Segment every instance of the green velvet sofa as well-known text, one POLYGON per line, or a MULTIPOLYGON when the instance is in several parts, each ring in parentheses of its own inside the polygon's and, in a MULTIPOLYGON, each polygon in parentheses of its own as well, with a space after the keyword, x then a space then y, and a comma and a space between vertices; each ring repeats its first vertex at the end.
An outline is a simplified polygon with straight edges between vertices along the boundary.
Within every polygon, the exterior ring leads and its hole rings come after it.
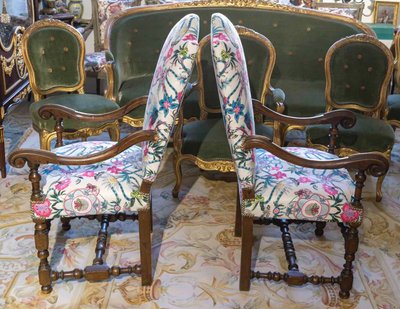
MULTIPOLYGON (((279 112, 294 116, 310 116, 324 112, 326 107, 324 91, 325 87, 324 58, 329 47, 340 38, 359 33, 363 33, 376 36, 369 27, 354 19, 324 12, 251 0, 231 1, 201 1, 137 7, 121 11, 110 18, 106 27, 105 48, 110 51, 108 59, 109 87, 106 95, 122 106, 130 101, 147 93, 162 43, 172 25, 186 14, 191 13, 199 14, 201 20, 200 39, 210 32, 210 20, 212 13, 219 12, 227 16, 233 23, 253 29, 270 39, 276 50, 277 58, 271 81, 273 87, 282 89, 285 94, 284 106, 278 107, 279 112)), ((195 116, 199 110, 197 106, 197 92, 188 97, 185 107, 185 119, 195 116)), ((144 104, 130 115, 132 125, 140 126, 140 120, 143 116, 144 104)), ((267 104, 272 107, 284 98, 271 95, 267 100, 267 104)), ((255 93, 260 93, 259 89, 253 89, 255 93)))

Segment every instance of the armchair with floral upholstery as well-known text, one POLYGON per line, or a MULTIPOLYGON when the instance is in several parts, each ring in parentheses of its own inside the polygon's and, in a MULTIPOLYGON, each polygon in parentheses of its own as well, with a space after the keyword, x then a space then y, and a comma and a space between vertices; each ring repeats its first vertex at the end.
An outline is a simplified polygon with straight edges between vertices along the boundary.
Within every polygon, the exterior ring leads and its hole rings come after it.
MULTIPOLYGON (((362 193, 367 171, 376 177, 386 173, 389 163, 384 155, 374 152, 354 155, 339 159, 336 155, 311 148, 289 147, 281 148, 266 137, 255 135, 253 112, 253 104, 257 107, 258 111, 273 119, 278 119, 286 124, 307 125, 314 122, 332 124, 330 133, 335 132, 339 123, 346 127, 353 126, 356 118, 352 111, 338 110, 309 119, 279 115, 261 104, 252 102, 244 52, 238 34, 232 24, 223 14, 213 14, 211 25, 213 62, 227 136, 238 179, 237 217, 235 228, 236 237, 241 235, 240 290, 246 291, 250 289, 250 278, 259 278, 276 281, 286 281, 289 285, 318 284, 335 283, 340 285, 340 298, 349 298, 353 283, 353 274, 352 269, 358 245, 358 229, 363 219, 362 193), (344 265, 342 272, 337 276, 327 273, 310 276, 300 272, 292 239, 289 230, 289 223, 312 222, 317 224, 316 235, 322 235, 324 226, 330 221, 338 223, 345 240, 344 265), (285 273, 275 271, 263 272, 261 268, 256 272, 251 270, 253 235, 253 223, 264 224, 274 223, 280 227, 288 269, 285 273), (355 184, 346 169, 356 169, 355 184), (243 113, 237 114, 232 112, 239 105, 243 113), (233 62, 234 57, 242 60, 233 62), (221 40, 222 34, 228 40, 221 40)), ((335 138, 331 138, 330 147, 333 151, 335 138)))
MULTIPOLYGON (((148 95, 143 130, 130 134, 118 142, 97 141, 76 143, 56 148, 52 151, 28 149, 19 149, 10 154, 9 161, 12 166, 22 167, 27 163, 30 169, 29 179, 32 184, 31 206, 33 220, 35 224, 35 244, 40 262, 38 272, 42 292, 49 294, 52 290, 52 283, 60 279, 79 279, 84 278, 90 281, 106 280, 112 276, 116 277, 122 274, 134 274, 141 275, 143 285, 150 285, 152 281, 151 252, 151 232, 152 228, 151 205, 151 187, 157 176, 168 143, 169 137, 174 126, 185 88, 191 75, 198 46, 199 19, 197 15, 189 14, 180 20, 171 30, 161 50, 159 59, 148 95), (79 268, 69 271, 57 271, 49 264, 49 232, 51 224, 57 218, 61 219, 63 230, 71 229, 70 220, 76 218, 96 219, 100 221, 100 226, 93 264, 83 269, 79 268), (107 229, 110 221, 138 219, 139 223, 140 265, 108 267, 104 255, 107 244, 107 229), (144 141, 142 148, 135 145, 144 141)), ((138 102, 134 101, 124 107, 112 112, 101 114, 93 114, 78 112, 70 108, 54 105, 43 105, 38 112, 42 118, 56 118, 58 144, 62 145, 62 119, 72 119, 89 122, 99 122, 119 119, 136 107, 138 102)))

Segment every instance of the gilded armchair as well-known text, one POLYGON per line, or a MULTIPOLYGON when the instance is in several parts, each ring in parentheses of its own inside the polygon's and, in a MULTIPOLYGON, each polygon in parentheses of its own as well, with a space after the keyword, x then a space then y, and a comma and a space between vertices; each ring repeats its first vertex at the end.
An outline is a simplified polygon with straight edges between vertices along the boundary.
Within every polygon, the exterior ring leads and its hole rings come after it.
MULTIPOLYGON (((45 120, 40 117, 38 111, 43 105, 56 104, 68 107, 84 113, 105 113, 117 110, 119 106, 115 103, 101 96, 88 94, 84 94, 85 73, 84 68, 85 45, 81 34, 71 26, 58 20, 46 19, 37 22, 27 29, 23 37, 23 56, 28 70, 30 82, 35 102, 31 104, 30 109, 33 127, 39 134, 40 140, 40 148, 45 149, 50 149, 51 141, 56 138, 55 121, 51 119, 45 120)), ((64 122, 63 138, 72 139, 81 138, 85 139, 89 136, 101 134, 104 130, 108 130, 111 138, 115 141, 119 139, 119 126, 117 121, 103 121, 96 123, 85 122, 69 119, 64 122)))
MULTIPOLYGON (((191 97, 196 91, 200 110, 200 119, 188 122, 184 121, 186 102, 180 112, 177 127, 174 134, 174 161, 176 180, 176 184, 173 190, 173 196, 177 198, 182 181, 182 161, 189 160, 203 170, 225 172, 234 172, 234 167, 231 157, 227 140, 224 132, 224 128, 212 64, 210 49, 210 35, 206 35, 199 43, 199 51, 196 58, 197 80, 192 86, 191 91, 187 96, 191 97)), ((248 54, 247 63, 249 68, 250 82, 253 97, 258 98, 264 103, 268 93, 275 93, 281 90, 271 88, 270 79, 276 58, 275 49, 269 40, 262 35, 250 29, 240 26, 235 26, 248 54)), ((261 135, 272 136, 272 127, 263 124, 263 118, 259 116, 256 125, 256 131, 261 135)))
MULTIPOLYGON (((99 281, 125 274, 141 275, 143 285, 150 285, 152 281, 151 250, 151 232, 152 228, 151 203, 151 187, 157 176, 168 142, 170 134, 175 124, 183 93, 191 74, 198 45, 199 20, 197 15, 189 14, 180 20, 172 29, 163 46, 149 92, 146 108, 143 130, 132 133, 117 142, 103 141, 80 142, 56 148, 52 151, 25 149, 19 149, 10 154, 9 161, 12 166, 22 167, 27 163, 30 169, 29 179, 32 183, 31 208, 33 220, 35 224, 35 244, 40 261, 39 268, 39 282, 43 293, 52 292, 52 283, 60 279, 79 279, 84 278, 90 281, 99 281), (61 219, 63 230, 71 229, 70 220, 78 217, 101 221, 93 264, 83 269, 77 268, 70 271, 57 271, 49 264, 49 232, 51 224, 56 217, 61 219), (138 220, 139 224, 140 265, 108 267, 104 256, 107 245, 107 229, 110 222, 127 219, 138 220), (135 145, 144 141, 142 148, 135 145)), ((56 105, 44 105, 39 110, 40 116, 46 119, 53 117, 57 123, 57 142, 62 145, 62 119, 72 119, 85 122, 95 122, 112 121, 119 119, 137 107, 140 101, 133 101, 120 109, 102 114, 92 114, 75 111, 68 107, 56 105)))
MULTIPOLYGON (((375 152, 354 155, 340 159, 335 155, 311 148, 291 147, 281 148, 266 137, 255 135, 253 113, 253 103, 258 111, 275 120, 277 115, 284 124, 307 125, 313 121, 332 124, 331 133, 336 130, 339 123, 347 127, 353 126, 356 118, 352 111, 338 110, 309 119, 284 116, 276 113, 259 103, 252 102, 244 53, 239 37, 230 21, 223 14, 215 13, 212 18, 212 50, 214 67, 227 136, 238 179, 237 219, 235 229, 235 234, 242 237, 242 245, 240 268, 240 290, 245 291, 250 290, 250 278, 259 278, 271 280, 278 282, 282 280, 291 285, 336 283, 340 285, 340 298, 349 298, 353 282, 352 265, 358 245, 358 235, 357 228, 362 223, 363 211, 361 201, 362 193, 367 171, 376 176, 386 173, 389 163, 385 156, 375 152), (316 234, 321 236, 323 227, 330 221, 338 223, 345 240, 345 264, 339 276, 314 275, 310 276, 300 272, 292 239, 289 230, 289 223, 306 222, 313 222, 317 224, 316 234), (274 223, 280 227, 288 268, 286 273, 251 271, 253 235, 253 223, 264 224, 274 223), (347 170, 349 168, 356 169, 355 185, 347 170), (240 55, 241 61, 233 61, 234 55, 240 55), (225 56, 230 49, 230 56, 225 56)), ((331 138, 331 148, 336 139, 331 138)))
MULTIPOLYGON (((333 44, 327 53, 325 61, 326 83, 325 93, 326 97, 326 112, 339 108, 349 109, 356 112, 357 122, 353 128, 342 131, 337 140, 335 152, 340 157, 354 153, 376 151, 383 153, 389 160, 394 143, 394 132, 390 125, 381 117, 387 108, 386 102, 393 68, 393 58, 389 49, 382 43, 375 38, 367 35, 359 34, 342 39, 333 44)), ((329 127, 325 125, 317 125, 306 128, 307 145, 323 150, 327 150, 329 127)), ((376 190, 376 200, 380 201, 382 197, 382 186, 384 175, 377 179, 376 190)))

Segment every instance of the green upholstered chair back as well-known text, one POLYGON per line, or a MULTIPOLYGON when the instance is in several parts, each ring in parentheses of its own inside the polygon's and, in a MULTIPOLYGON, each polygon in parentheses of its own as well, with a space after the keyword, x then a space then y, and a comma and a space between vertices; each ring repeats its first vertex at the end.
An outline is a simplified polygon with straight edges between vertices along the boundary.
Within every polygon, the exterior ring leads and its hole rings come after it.
MULTIPOLYGON (((266 95, 268 91, 271 74, 274 66, 276 57, 275 50, 271 42, 262 35, 248 28, 240 26, 235 26, 239 35, 245 52, 247 56, 246 59, 252 97, 260 100, 264 102, 266 95)), ((214 73, 210 49, 210 34, 203 38, 199 44, 199 50, 196 61, 198 72, 198 85, 200 89, 199 102, 201 109, 209 113, 221 113, 217 87, 214 73)))
MULTIPOLYGON (((118 91, 123 81, 136 77, 151 75, 155 67, 160 50, 158 45, 166 36, 170 27, 186 14, 191 13, 197 14, 201 20, 200 39, 209 33, 208 24, 213 13, 220 12, 229 18, 233 24, 243 25, 260 33, 269 38, 275 48, 278 55, 271 82, 275 87, 279 87, 285 90, 285 82, 290 81, 322 81, 322 93, 325 82, 324 67, 324 57, 329 47, 340 38, 359 33, 374 34, 369 27, 353 19, 337 15, 311 10, 272 4, 260 1, 219 1, 199 1, 133 8, 115 14, 108 22, 105 40, 105 48, 111 51, 115 59, 114 96, 118 98, 118 91)), ((255 93, 260 93, 260 89, 254 89, 255 93)))
POLYGON ((34 23, 25 33, 23 37, 23 57, 28 69, 29 77, 32 89, 36 100, 40 99, 44 95, 60 91, 79 92, 83 92, 83 86, 85 81, 84 64, 85 47, 83 38, 79 32, 71 26, 58 20, 46 19, 34 23))
POLYGON ((325 62, 326 76, 326 88, 327 110, 331 110, 337 108, 347 108, 357 110, 373 116, 379 117, 381 112, 385 107, 389 84, 393 69, 393 58, 389 49, 382 43, 375 38, 364 34, 358 34, 340 40, 331 46, 327 53, 325 62))

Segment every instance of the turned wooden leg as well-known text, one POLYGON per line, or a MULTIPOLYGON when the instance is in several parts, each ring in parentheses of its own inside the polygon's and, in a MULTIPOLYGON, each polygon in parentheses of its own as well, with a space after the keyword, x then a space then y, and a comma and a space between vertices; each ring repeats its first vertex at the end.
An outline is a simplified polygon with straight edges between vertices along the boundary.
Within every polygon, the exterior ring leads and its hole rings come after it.
POLYGON ((179 194, 180 187, 182 182, 182 172, 181 161, 178 157, 177 159, 177 154, 174 154, 174 158, 173 160, 175 175, 176 179, 176 183, 172 191, 172 194, 174 198, 177 198, 179 194))
POLYGON ((4 128, 2 122, 0 125, 0 164, 1 176, 2 178, 6 178, 6 156, 5 152, 4 135, 4 128))
POLYGON ((72 218, 66 217, 61 217, 62 227, 63 230, 66 231, 70 230, 71 227, 70 222, 72 218))
POLYGON ((253 241, 253 218, 248 216, 242 216, 242 246, 240 268, 240 291, 249 291, 250 288, 251 266, 252 247, 253 241))
POLYGON ((149 208, 145 208, 147 209, 142 209, 138 211, 139 230, 140 252, 141 264, 141 268, 142 286, 148 286, 152 284, 152 267, 151 263, 152 259, 151 254, 151 213, 149 208))
POLYGON ((103 215, 102 218, 101 223, 101 227, 98 233, 98 236, 95 251, 95 257, 93 261, 93 265, 103 265, 103 256, 105 252, 107 241, 108 232, 107 232, 109 224, 109 215, 103 215))
POLYGON ((344 254, 345 261, 344 268, 341 273, 340 289, 339 296, 342 298, 349 298, 350 294, 350 290, 352 289, 353 281, 352 263, 355 258, 355 254, 358 248, 359 241, 357 227, 354 225, 350 224, 350 227, 346 230, 345 245, 345 256, 344 254))
POLYGON ((234 235, 237 237, 241 237, 242 216, 241 212, 241 208, 239 186, 237 186, 236 210, 235 225, 234 235))
POLYGON ((327 223, 325 222, 318 221, 320 222, 316 222, 316 224, 315 235, 319 237, 323 235, 324 233, 324 229, 327 223))
POLYGON ((376 201, 379 202, 382 200, 383 195, 382 190, 382 186, 384 179, 386 175, 384 175, 379 177, 378 177, 376 185, 376 201))
POLYGON ((52 283, 51 276, 51 268, 47 258, 49 257, 48 247, 49 245, 49 239, 48 235, 49 231, 49 226, 48 221, 41 219, 34 219, 35 227, 34 237, 35 241, 35 246, 38 252, 37 256, 40 260, 39 269, 38 267, 39 283, 40 283, 42 292, 46 294, 50 293, 52 290, 51 281, 52 283))

